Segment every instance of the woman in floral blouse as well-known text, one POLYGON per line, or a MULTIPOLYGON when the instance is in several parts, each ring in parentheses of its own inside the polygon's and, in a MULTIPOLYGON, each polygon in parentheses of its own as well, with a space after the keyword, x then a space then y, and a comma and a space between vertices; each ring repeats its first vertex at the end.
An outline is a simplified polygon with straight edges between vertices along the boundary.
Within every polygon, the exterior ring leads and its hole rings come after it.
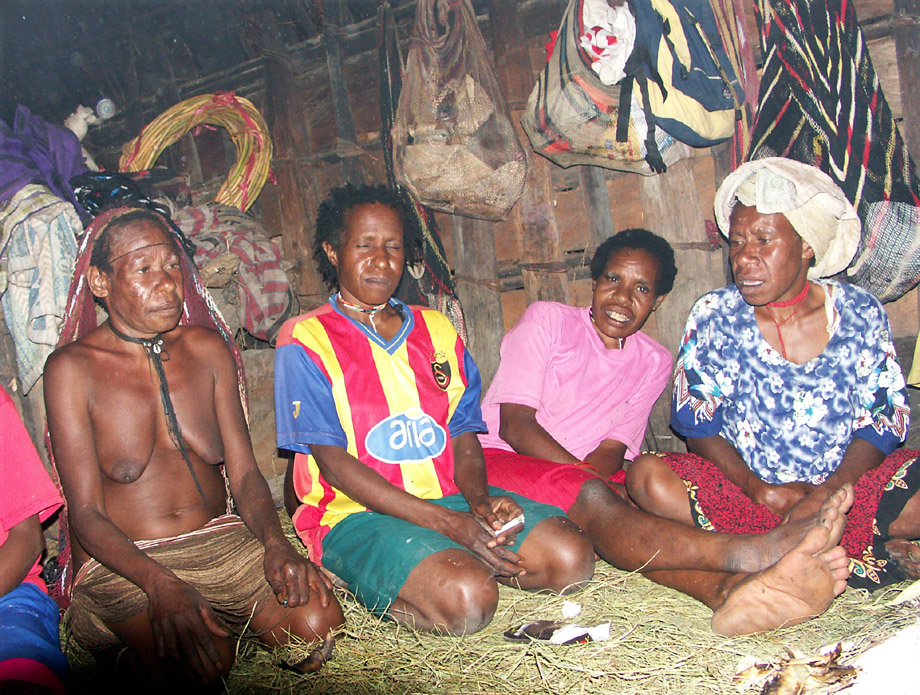
POLYGON ((626 476, 630 495, 644 509, 710 530, 754 534, 813 513, 832 492, 849 482, 855 486, 855 499, 841 543, 850 557, 850 584, 872 589, 906 577, 920 577, 920 549, 909 540, 920 538, 920 468, 916 451, 896 450, 908 435, 909 407, 904 380, 896 358, 886 313, 876 297, 844 281, 819 280, 843 272, 856 252, 861 225, 852 206, 831 179, 813 167, 781 157, 747 162, 725 179, 716 196, 716 216, 728 239, 734 284, 706 294, 693 306, 681 343, 675 375, 671 424, 686 440, 690 454, 645 455, 636 460, 626 476))

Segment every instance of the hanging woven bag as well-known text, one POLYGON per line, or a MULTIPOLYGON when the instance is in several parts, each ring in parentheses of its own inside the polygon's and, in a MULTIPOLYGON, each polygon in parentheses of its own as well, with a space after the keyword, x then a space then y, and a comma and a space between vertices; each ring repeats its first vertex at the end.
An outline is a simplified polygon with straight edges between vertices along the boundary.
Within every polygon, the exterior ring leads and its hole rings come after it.
POLYGON ((469 0, 419 0, 415 25, 407 59, 407 65, 392 132, 395 178, 423 204, 440 211, 491 220, 504 219, 522 194, 526 170, 526 156, 518 141, 469 0))

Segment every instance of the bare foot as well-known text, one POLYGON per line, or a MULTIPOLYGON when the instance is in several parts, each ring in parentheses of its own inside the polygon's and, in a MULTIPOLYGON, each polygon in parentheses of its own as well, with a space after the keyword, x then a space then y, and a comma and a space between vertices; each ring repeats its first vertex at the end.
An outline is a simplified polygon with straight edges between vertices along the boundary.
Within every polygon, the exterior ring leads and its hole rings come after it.
POLYGON ((827 547, 837 533, 838 519, 844 515, 835 513, 823 523, 813 527, 797 546, 780 559, 776 564, 743 580, 728 595, 725 601, 715 612, 711 621, 712 630, 719 635, 734 636, 766 631, 799 623, 824 612, 835 598, 844 591, 849 574, 848 559, 843 548, 838 546, 827 547))
POLYGON ((823 527, 828 531, 825 545, 818 553, 829 550, 838 544, 845 528, 845 515, 853 504, 854 496, 853 486, 847 483, 825 500, 818 512, 813 516, 793 522, 785 523, 766 533, 738 536, 735 544, 726 553, 729 565, 727 569, 733 572, 747 573, 761 571, 775 564, 793 549, 798 546, 811 530, 817 527, 823 527))
POLYGON ((330 660, 332 656, 335 639, 331 629, 326 638, 313 648, 306 658, 301 661, 294 664, 289 664, 286 662, 276 662, 276 665, 286 670, 290 670, 302 674, 313 673, 319 670, 324 664, 330 660))
POLYGON ((920 547, 913 541, 902 539, 890 539, 885 545, 891 559, 899 570, 904 574, 907 579, 915 580, 920 578, 920 547))

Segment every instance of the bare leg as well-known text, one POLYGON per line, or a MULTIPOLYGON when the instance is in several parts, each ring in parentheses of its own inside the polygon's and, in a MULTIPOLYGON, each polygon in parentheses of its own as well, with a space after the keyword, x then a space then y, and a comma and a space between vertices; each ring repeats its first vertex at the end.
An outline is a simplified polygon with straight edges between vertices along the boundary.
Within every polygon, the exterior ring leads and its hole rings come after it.
MULTIPOLYGON (((568 516, 588 534, 597 553, 610 564, 629 571, 677 570, 694 569, 710 572, 746 573, 757 572, 772 565, 798 544, 813 527, 820 524, 821 511, 812 517, 782 525, 765 534, 722 534, 705 531, 631 507, 622 500, 601 480, 589 480, 583 486, 576 501, 568 512, 568 516)), ((830 538, 825 551, 838 543, 840 535, 830 538)), ((847 486, 850 491, 846 510, 852 502, 852 486, 847 486)), ((824 505, 841 504, 839 500, 824 505)), ((837 500, 835 495, 828 500, 837 500)))
POLYGON ((659 571, 644 573, 649 579, 683 592, 701 601, 714 610, 712 625, 715 632, 729 636, 763 631, 801 622, 824 611, 835 597, 845 590, 848 573, 848 560, 842 547, 836 546, 845 526, 845 513, 853 503, 852 487, 846 486, 830 497, 821 508, 817 524, 811 528, 801 542, 772 566, 753 574, 734 574, 721 572, 681 571, 659 571))
POLYGON ((889 535, 893 538, 886 543, 886 547, 892 559, 897 563, 899 568, 911 579, 920 579, 920 548, 912 540, 920 539, 920 492, 913 495, 904 507, 899 516, 889 525, 889 535))
POLYGON ((885 546, 892 560, 896 562, 898 567, 908 579, 915 580, 920 579, 920 546, 910 540, 898 538, 894 538, 886 542, 885 546))
POLYGON ((336 634, 344 625, 345 619, 338 601, 333 596, 328 606, 323 608, 317 598, 311 595, 307 605, 294 608, 287 608, 272 600, 255 613, 250 623, 250 627, 259 637, 262 642, 272 647, 286 644, 293 635, 309 643, 315 643, 312 650, 304 660, 290 666, 295 670, 304 673, 311 673, 319 670, 331 656, 336 634))
POLYGON ((628 468, 626 479, 627 490, 630 497, 645 511, 692 526, 694 525, 686 484, 661 457, 653 454, 643 454, 635 459, 628 468))
POLYGON ((917 492, 910 498, 904 506, 899 515, 889 526, 889 535, 896 538, 911 539, 916 539, 920 538, 920 492, 917 492))
POLYGON ((490 570, 484 563, 467 551, 453 548, 438 552, 428 557, 413 569, 389 612, 390 617, 398 623, 410 626, 416 629, 457 635, 472 634, 489 624, 497 607, 498 599, 498 586, 490 570))
POLYGON ((273 601, 256 612, 250 623, 250 629, 260 637, 261 641, 272 647, 286 644, 292 635, 309 642, 325 639, 331 633, 335 633, 344 626, 345 619, 338 601, 333 597, 328 606, 323 608, 316 597, 312 595, 307 605, 294 608, 287 608, 273 601))
POLYGON ((806 536, 801 543, 772 567, 744 579, 731 591, 723 604, 714 613, 711 623, 714 632, 728 636, 749 634, 797 624, 824 612, 836 596, 845 591, 848 574, 848 561, 844 549, 839 546, 826 551, 821 550, 827 543, 827 531, 820 527, 814 527, 806 536))
POLYGON ((896 519, 889 525, 889 535, 895 538, 910 539, 916 539, 920 538, 920 493, 915 493, 907 502, 896 519))
POLYGON ((553 517, 541 521, 529 534, 517 552, 523 560, 527 573, 521 578, 497 578, 501 583, 527 590, 548 590, 558 592, 574 590, 593 577, 595 563, 593 546, 589 538, 572 522, 564 517, 553 517))
MULTIPOLYGON (((153 689, 161 690, 163 686, 175 686, 201 682, 188 663, 158 658, 152 631, 145 609, 122 622, 107 625, 126 647, 119 655, 117 663, 118 671, 126 681, 130 682, 143 692, 153 689)), ((212 669, 203 688, 203 692, 223 692, 222 682, 229 674, 235 659, 235 640, 214 635, 213 638, 220 655, 221 669, 212 669)))

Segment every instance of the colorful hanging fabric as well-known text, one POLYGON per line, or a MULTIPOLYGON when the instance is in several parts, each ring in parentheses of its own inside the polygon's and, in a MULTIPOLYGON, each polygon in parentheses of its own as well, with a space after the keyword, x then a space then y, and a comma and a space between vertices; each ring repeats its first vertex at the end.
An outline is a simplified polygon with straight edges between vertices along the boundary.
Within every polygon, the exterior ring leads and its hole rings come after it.
POLYGON ((906 144, 899 133, 873 66, 852 5, 848 0, 759 0, 757 13, 764 61, 758 108, 748 160, 777 155, 815 165, 827 173, 839 185, 856 208, 864 227, 858 252, 847 273, 850 281, 872 292, 884 302, 895 301, 920 281, 920 187, 906 144))
POLYGON ((726 54, 744 92, 744 99, 740 106, 733 132, 731 154, 731 169, 735 169, 743 162, 751 144, 751 131, 760 83, 752 43, 757 37, 750 36, 745 26, 744 19, 746 12, 744 0, 710 0, 717 26, 726 54))

